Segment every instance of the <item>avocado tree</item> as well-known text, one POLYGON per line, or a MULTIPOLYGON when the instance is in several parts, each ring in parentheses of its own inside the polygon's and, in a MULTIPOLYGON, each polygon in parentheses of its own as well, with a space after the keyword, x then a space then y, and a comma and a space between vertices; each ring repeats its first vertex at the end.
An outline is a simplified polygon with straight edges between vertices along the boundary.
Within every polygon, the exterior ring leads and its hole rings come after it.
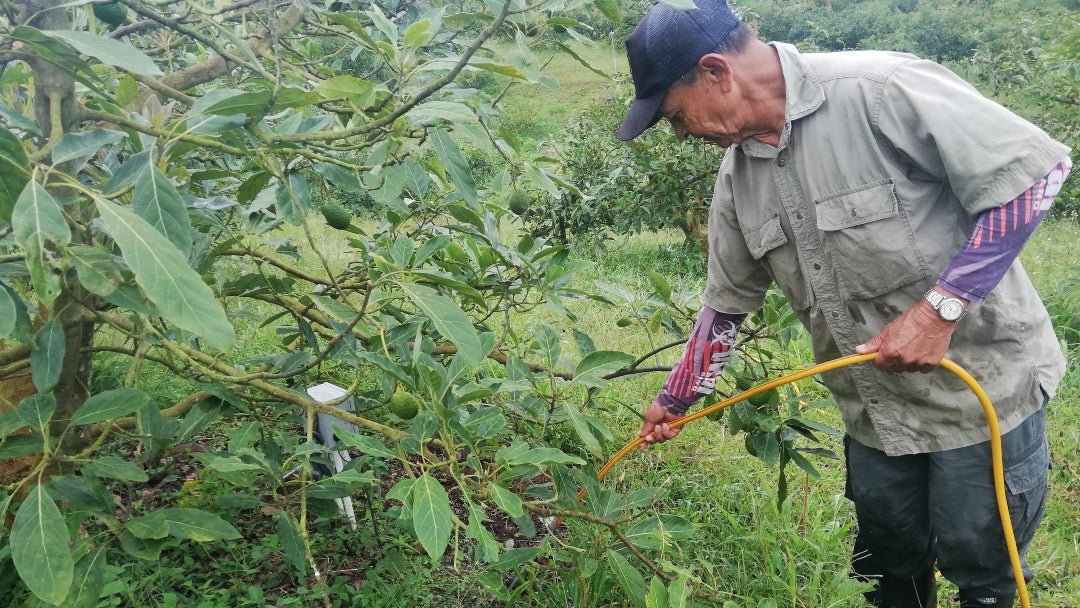
MULTIPOLYGON (((476 91, 454 83, 463 72, 487 71, 506 81, 540 81, 540 66, 529 48, 557 26, 562 33, 578 24, 544 2, 464 2, 449 6, 403 2, 178 2, 4 1, 0 22, 0 462, 0 518, 11 533, 0 536, 0 570, 12 570, 35 598, 52 605, 81 605, 96 598, 110 545, 138 558, 155 558, 168 542, 239 538, 237 528, 215 513, 169 505, 143 510, 117 500, 113 484, 143 484, 152 457, 190 440, 219 419, 237 423, 225 449, 202 454, 201 461, 235 486, 242 502, 271 503, 287 557, 299 573, 317 573, 305 533, 308 502, 346 495, 374 481, 371 470, 350 469, 316 483, 311 462, 323 457, 317 440, 286 432, 280 422, 329 412, 362 431, 340 434, 341 442, 375 460, 396 461, 408 472, 390 494, 426 552, 438 561, 457 527, 476 543, 477 560, 497 562, 503 549, 485 528, 485 504, 523 522, 529 517, 515 480, 532 478, 555 464, 583 464, 582 458, 545 445, 545 435, 521 436, 510 419, 539 424, 570 421, 589 451, 611 436, 603 425, 561 397, 564 386, 597 387, 605 375, 634 361, 629 354, 596 352, 584 335, 572 363, 560 354, 559 334, 544 324, 523 335, 514 315, 542 306, 564 315, 563 299, 584 295, 569 286, 575 269, 565 249, 531 237, 506 242, 498 229, 505 210, 475 185, 460 149, 462 139, 514 148, 493 134, 494 109, 476 91), (364 192, 380 204, 379 221, 365 229, 333 209, 323 218, 314 208, 342 192, 364 192), (347 412, 306 395, 302 384, 328 375, 348 385, 359 411, 347 412), (415 416, 379 419, 376 409, 403 390, 420 406, 415 416), (128 371, 108 386, 95 382, 94 368, 106 360, 128 371), (116 453, 117 441, 137 446, 127 459, 116 453), (446 487, 468 514, 452 513, 446 487), (275 338, 246 342, 261 331, 275 338), (146 378, 169 376, 165 387, 146 378)), ((518 155, 519 167, 498 177, 501 188, 516 174, 545 178, 545 169, 518 155)), ((617 19, 613 4, 602 3, 602 12, 617 19)))

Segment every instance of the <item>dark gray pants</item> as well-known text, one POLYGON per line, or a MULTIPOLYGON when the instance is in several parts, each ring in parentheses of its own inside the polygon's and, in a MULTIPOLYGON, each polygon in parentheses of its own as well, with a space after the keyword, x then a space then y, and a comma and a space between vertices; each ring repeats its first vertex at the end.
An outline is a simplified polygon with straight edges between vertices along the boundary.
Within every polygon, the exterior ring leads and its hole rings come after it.
MULTIPOLYGON (((867 548, 873 557, 868 561, 884 573, 900 577, 916 576, 937 565, 943 576, 964 590, 988 596, 1008 596, 1017 590, 1000 522, 994 490, 989 442, 947 451, 893 457, 846 437, 849 497, 855 504, 859 529, 856 545, 867 548)), ((1009 509, 1018 548, 1022 559, 1044 512, 1050 456, 1045 436, 1045 407, 1001 438, 1009 509)), ((1024 576, 1029 580, 1033 577, 1024 560, 1024 576)))

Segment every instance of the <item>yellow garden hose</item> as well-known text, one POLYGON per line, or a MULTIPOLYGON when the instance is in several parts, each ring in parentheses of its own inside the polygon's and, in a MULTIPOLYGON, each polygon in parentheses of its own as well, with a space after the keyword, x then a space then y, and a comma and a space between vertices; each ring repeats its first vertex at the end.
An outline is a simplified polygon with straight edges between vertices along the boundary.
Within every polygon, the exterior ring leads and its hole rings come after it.
MULTIPOLYGON (((1023 570, 1016 544, 1006 498, 1000 430, 995 410, 984 390, 968 372, 951 360, 943 359, 939 364, 962 380, 976 396, 982 405, 989 429, 993 475, 998 509, 1022 608, 1030 608, 1023 570)), ((669 423, 669 427, 676 428, 740 402, 757 394, 815 375, 875 359, 876 352, 839 358, 764 383, 689 415, 669 423)), ((645 440, 636 436, 608 461, 597 473, 597 479, 603 479, 616 464, 645 440)), ((578 494, 579 502, 586 494, 583 488, 578 494)), ((554 522, 555 527, 560 523, 561 518, 554 522)))

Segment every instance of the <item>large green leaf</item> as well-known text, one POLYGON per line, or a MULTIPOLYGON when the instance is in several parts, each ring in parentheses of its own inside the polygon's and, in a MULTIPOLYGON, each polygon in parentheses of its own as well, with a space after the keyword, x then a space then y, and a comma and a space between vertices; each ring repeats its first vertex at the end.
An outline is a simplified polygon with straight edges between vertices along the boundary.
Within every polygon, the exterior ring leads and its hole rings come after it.
POLYGON ((83 467, 82 472, 100 478, 116 479, 121 481, 144 482, 148 480, 147 473, 134 464, 116 456, 105 456, 92 461, 83 467))
POLYGON ((618 351, 594 351, 583 358, 576 367, 574 374, 574 380, 578 382, 598 382, 604 374, 619 370, 634 362, 636 358, 632 355, 618 351))
POLYGON ((16 136, 6 129, 0 129, 0 220, 11 223, 12 213, 16 200, 25 187, 30 178, 30 166, 29 161, 19 140, 16 136))
POLYGON ((276 209, 280 217, 294 226, 299 226, 310 207, 310 190, 306 178, 298 170, 288 173, 286 180, 280 184, 276 193, 276 209))
POLYGON ((59 608, 95 608, 105 583, 107 560, 107 547, 103 546, 86 554, 75 564, 74 579, 71 591, 59 608))
POLYGON ((138 177, 135 188, 132 208, 134 212, 153 226, 163 235, 182 253, 186 255, 191 250, 192 242, 190 217, 178 191, 169 179, 153 165, 147 165, 138 177))
POLYGON ((23 399, 20 403, 17 410, 19 418, 27 425, 36 430, 44 430, 55 412, 57 404, 55 397, 50 393, 36 393, 23 399))
POLYGON ((340 443, 348 447, 358 449, 363 453, 377 458, 390 459, 396 458, 395 454, 384 446, 380 441, 374 438, 357 433, 353 433, 343 429, 338 425, 333 425, 334 432, 340 443))
POLYGON ((122 279, 121 271, 111 254, 97 247, 86 245, 72 245, 68 249, 69 258, 76 270, 79 281, 87 290, 96 295, 104 297, 113 294, 117 289, 122 279))
POLYGON ((10 541, 12 560, 19 575, 30 590, 39 598, 51 604, 60 604, 68 594, 74 578, 74 562, 69 545, 69 535, 62 515, 47 491, 41 486, 35 486, 17 511, 11 531, 10 541))
POLYGON ((450 135, 446 131, 439 129, 434 129, 430 132, 432 143, 439 159, 450 176, 451 180, 464 200, 471 204, 478 204, 478 197, 474 181, 468 163, 460 149, 450 135))
POLYGON ((643 548, 659 550, 665 548, 666 545, 688 539, 693 535, 694 528, 692 523, 675 515, 660 515, 641 520, 633 525, 626 533, 627 538, 634 544, 643 548))
POLYGON ((594 0, 595 5, 608 20, 615 24, 621 24, 621 14, 617 2, 614 0, 594 0))
POLYGON ((646 608, 669 608, 668 600, 669 601, 667 588, 664 586, 662 578, 654 575, 650 582, 647 594, 645 598, 646 608))
POLYGON ((32 382, 39 392, 46 393, 52 390, 60 380, 66 348, 64 329, 58 317, 53 317, 39 330, 34 339, 35 347, 30 354, 32 382))
POLYGON ((478 332, 463 310, 452 300, 425 286, 412 283, 399 283, 402 289, 431 321, 441 334, 457 346, 459 355, 468 360, 473 368, 477 367, 482 358, 486 356, 478 332))
POLYGON ((105 391, 91 396, 82 404, 72 417, 70 425, 83 425, 101 422, 129 415, 139 410, 149 402, 149 395, 136 388, 122 388, 105 391))
POLYGON ((623 597, 628 598, 636 608, 646 608, 645 601, 646 590, 643 578, 639 571, 632 566, 625 557, 613 550, 607 550, 606 557, 609 565, 619 582, 623 597))
POLYGON ((154 77, 159 77, 163 74, 150 58, 128 43, 82 31, 68 30, 55 30, 41 32, 46 35, 63 40, 81 53, 97 59, 103 63, 137 74, 154 77))
POLYGON ((241 537, 238 531, 229 523, 215 514, 203 510, 190 508, 168 508, 155 511, 144 517, 158 524, 164 523, 168 531, 168 535, 177 538, 202 542, 237 539, 241 537))
POLYGON ((668 593, 668 608, 688 608, 692 594, 692 590, 689 584, 689 580, 686 574, 682 574, 670 583, 667 589, 668 593))
POLYGON ((123 132, 98 128, 94 128, 84 131, 65 133, 56 144, 51 153, 52 163, 57 164, 80 157, 89 157, 105 146, 122 140, 125 136, 123 132))
POLYGON ((35 181, 31 180, 24 188, 15 204, 12 214, 12 225, 16 240, 25 250, 26 262, 37 297, 47 306, 51 305, 61 291, 61 275, 54 271, 49 262, 52 249, 65 246, 71 241, 71 232, 60 205, 56 201, 45 189, 35 181))
POLYGON ((488 485, 493 500, 499 508, 512 517, 521 517, 524 515, 523 506, 520 498, 508 489, 494 482, 488 485))
POLYGON ((412 487, 412 511, 414 531, 425 550, 431 557, 436 564, 442 556, 450 539, 452 524, 452 514, 447 493, 438 480, 425 473, 416 479, 412 487))
POLYGON ((279 542, 286 559, 299 575, 306 575, 308 567, 304 549, 303 541, 298 531, 300 525, 286 510, 279 510, 274 516, 279 542))
POLYGON ((15 298, 7 286, 0 284, 0 340, 10 337, 14 333, 16 325, 18 311, 15 298))
POLYGON ((104 199, 97 199, 97 208, 106 227, 121 249, 124 259, 135 274, 136 281, 165 317, 180 327, 202 337, 212 347, 222 351, 230 348, 234 339, 234 331, 223 309, 211 290, 188 264, 186 258, 150 224, 129 210, 118 206, 104 199))
POLYGON ((597 457, 603 457, 603 449, 598 439, 593 432, 592 426, 589 419, 592 418, 581 411, 574 405, 570 403, 564 403, 563 408, 572 425, 582 442, 585 448, 592 454, 597 457))

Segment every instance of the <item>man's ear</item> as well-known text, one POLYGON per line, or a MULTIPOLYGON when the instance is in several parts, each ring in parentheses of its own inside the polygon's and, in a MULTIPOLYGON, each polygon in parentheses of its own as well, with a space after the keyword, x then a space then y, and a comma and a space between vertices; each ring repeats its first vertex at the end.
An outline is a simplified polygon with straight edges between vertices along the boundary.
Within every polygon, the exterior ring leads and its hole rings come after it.
POLYGON ((733 80, 732 65, 728 58, 721 54, 715 53, 710 53, 705 55, 698 61, 699 77, 707 78, 715 82, 726 92, 731 88, 733 80))

